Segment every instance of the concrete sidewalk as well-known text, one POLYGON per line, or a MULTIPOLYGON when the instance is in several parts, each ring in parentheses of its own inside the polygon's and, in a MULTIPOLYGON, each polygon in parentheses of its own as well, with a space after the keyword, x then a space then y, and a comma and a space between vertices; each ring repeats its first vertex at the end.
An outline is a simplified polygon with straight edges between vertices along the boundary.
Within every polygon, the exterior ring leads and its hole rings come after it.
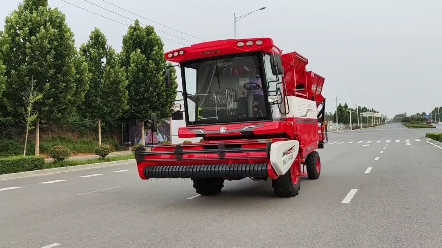
MULTIPOLYGON (((87 160, 101 158, 97 155, 88 155, 84 156, 73 156, 67 159, 67 161, 78 160, 87 160)), ((133 153, 129 150, 124 150, 126 151, 122 151, 114 152, 110 153, 107 157, 111 157, 129 155, 133 153)), ((52 162, 53 160, 52 158, 49 158, 45 159, 45 162, 52 162)))

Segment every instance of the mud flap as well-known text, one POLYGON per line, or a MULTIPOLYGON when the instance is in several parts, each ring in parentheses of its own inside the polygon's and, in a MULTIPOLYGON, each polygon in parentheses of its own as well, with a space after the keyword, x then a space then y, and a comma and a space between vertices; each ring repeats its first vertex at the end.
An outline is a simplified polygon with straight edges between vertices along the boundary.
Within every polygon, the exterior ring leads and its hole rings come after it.
POLYGON ((295 140, 290 140, 288 141, 280 141, 272 143, 270 151, 270 161, 277 175, 281 176, 285 174, 291 167, 297 156, 299 149, 299 141, 295 140))

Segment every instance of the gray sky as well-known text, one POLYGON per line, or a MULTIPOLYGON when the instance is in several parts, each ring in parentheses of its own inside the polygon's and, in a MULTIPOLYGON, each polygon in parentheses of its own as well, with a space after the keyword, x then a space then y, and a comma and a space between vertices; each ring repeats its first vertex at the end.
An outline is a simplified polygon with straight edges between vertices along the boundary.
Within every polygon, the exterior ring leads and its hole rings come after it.
MULTIPOLYGON (((422 111, 430 111, 437 105, 442 105, 442 0, 422 0, 418 1, 402 0, 301 0, 246 1, 192 0, 183 1, 173 0, 150 1, 146 0, 105 0, 111 3, 129 10, 152 21, 141 18, 114 7, 101 0, 88 0, 100 6, 110 9, 128 19, 106 11, 90 4, 83 0, 49 0, 50 6, 59 8, 66 16, 67 21, 75 34, 77 46, 87 41, 89 34, 97 26, 107 35, 109 43, 119 51, 121 47, 122 37, 127 31, 127 27, 68 4, 67 2, 80 6, 125 24, 133 23, 132 19, 139 18, 143 24, 155 26, 160 36, 174 41, 164 40, 166 51, 184 46, 173 41, 189 44, 200 41, 233 38, 233 12, 241 15, 265 6, 265 10, 252 14, 237 23, 237 38, 254 37, 271 37, 284 52, 296 51, 309 59, 308 69, 325 77, 324 94, 328 99, 328 111, 335 111, 334 98, 338 97, 340 102, 346 102, 353 106, 357 104, 372 107, 391 117, 400 112, 411 114, 422 111), (200 40, 154 23, 156 22, 202 39, 200 40)), ((18 0, 3 0, 0 10, 0 16, 3 20, 22 1, 18 0)))

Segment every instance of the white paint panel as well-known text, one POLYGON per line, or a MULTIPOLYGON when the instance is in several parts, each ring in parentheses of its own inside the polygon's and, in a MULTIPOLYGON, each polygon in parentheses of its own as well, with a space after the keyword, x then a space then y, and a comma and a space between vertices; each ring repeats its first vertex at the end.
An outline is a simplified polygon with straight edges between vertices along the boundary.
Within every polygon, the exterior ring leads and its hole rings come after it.
POLYGON ((287 96, 287 100, 290 112, 284 116, 290 118, 302 118, 317 119, 318 110, 315 101, 293 96, 287 96))

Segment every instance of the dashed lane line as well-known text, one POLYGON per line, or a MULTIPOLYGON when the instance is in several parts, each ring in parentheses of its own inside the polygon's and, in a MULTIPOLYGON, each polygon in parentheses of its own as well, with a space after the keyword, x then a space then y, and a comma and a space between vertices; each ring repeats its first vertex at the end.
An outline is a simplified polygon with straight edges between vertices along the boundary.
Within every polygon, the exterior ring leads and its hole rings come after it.
POLYGON ((0 191, 6 191, 15 189, 19 189, 22 187, 8 187, 6 188, 0 188, 0 191))
POLYGON ((202 195, 198 194, 187 198, 189 200, 196 198, 202 195))
POLYGON ((101 189, 96 190, 82 193, 76 195, 84 195, 97 192, 104 191, 117 188, 118 188, 122 186, 115 186, 113 187, 112 187, 101 189))
POLYGON ((351 189, 347 195, 342 201, 341 203, 346 204, 350 203, 353 198, 357 192, 359 190, 357 189, 351 189))
POLYGON ((113 172, 117 173, 126 172, 130 170, 116 170, 118 171, 113 171, 113 172))
POLYGON ((92 174, 88 175, 81 176, 79 177, 85 178, 92 177, 101 176, 104 174, 92 174))
POLYGON ((63 182, 67 180, 52 180, 54 181, 49 181, 38 183, 41 184, 50 184, 54 183, 63 182))
POLYGON ((368 167, 364 173, 366 174, 370 173, 373 168, 374 167, 368 167))
POLYGON ((52 248, 56 247, 60 245, 60 243, 52 243, 52 244, 41 247, 42 248, 52 248))
POLYGON ((375 161, 379 160, 379 157, 377 157, 374 159, 375 161))
POLYGON ((385 152, 384 151, 380 151, 381 154, 385 152))

